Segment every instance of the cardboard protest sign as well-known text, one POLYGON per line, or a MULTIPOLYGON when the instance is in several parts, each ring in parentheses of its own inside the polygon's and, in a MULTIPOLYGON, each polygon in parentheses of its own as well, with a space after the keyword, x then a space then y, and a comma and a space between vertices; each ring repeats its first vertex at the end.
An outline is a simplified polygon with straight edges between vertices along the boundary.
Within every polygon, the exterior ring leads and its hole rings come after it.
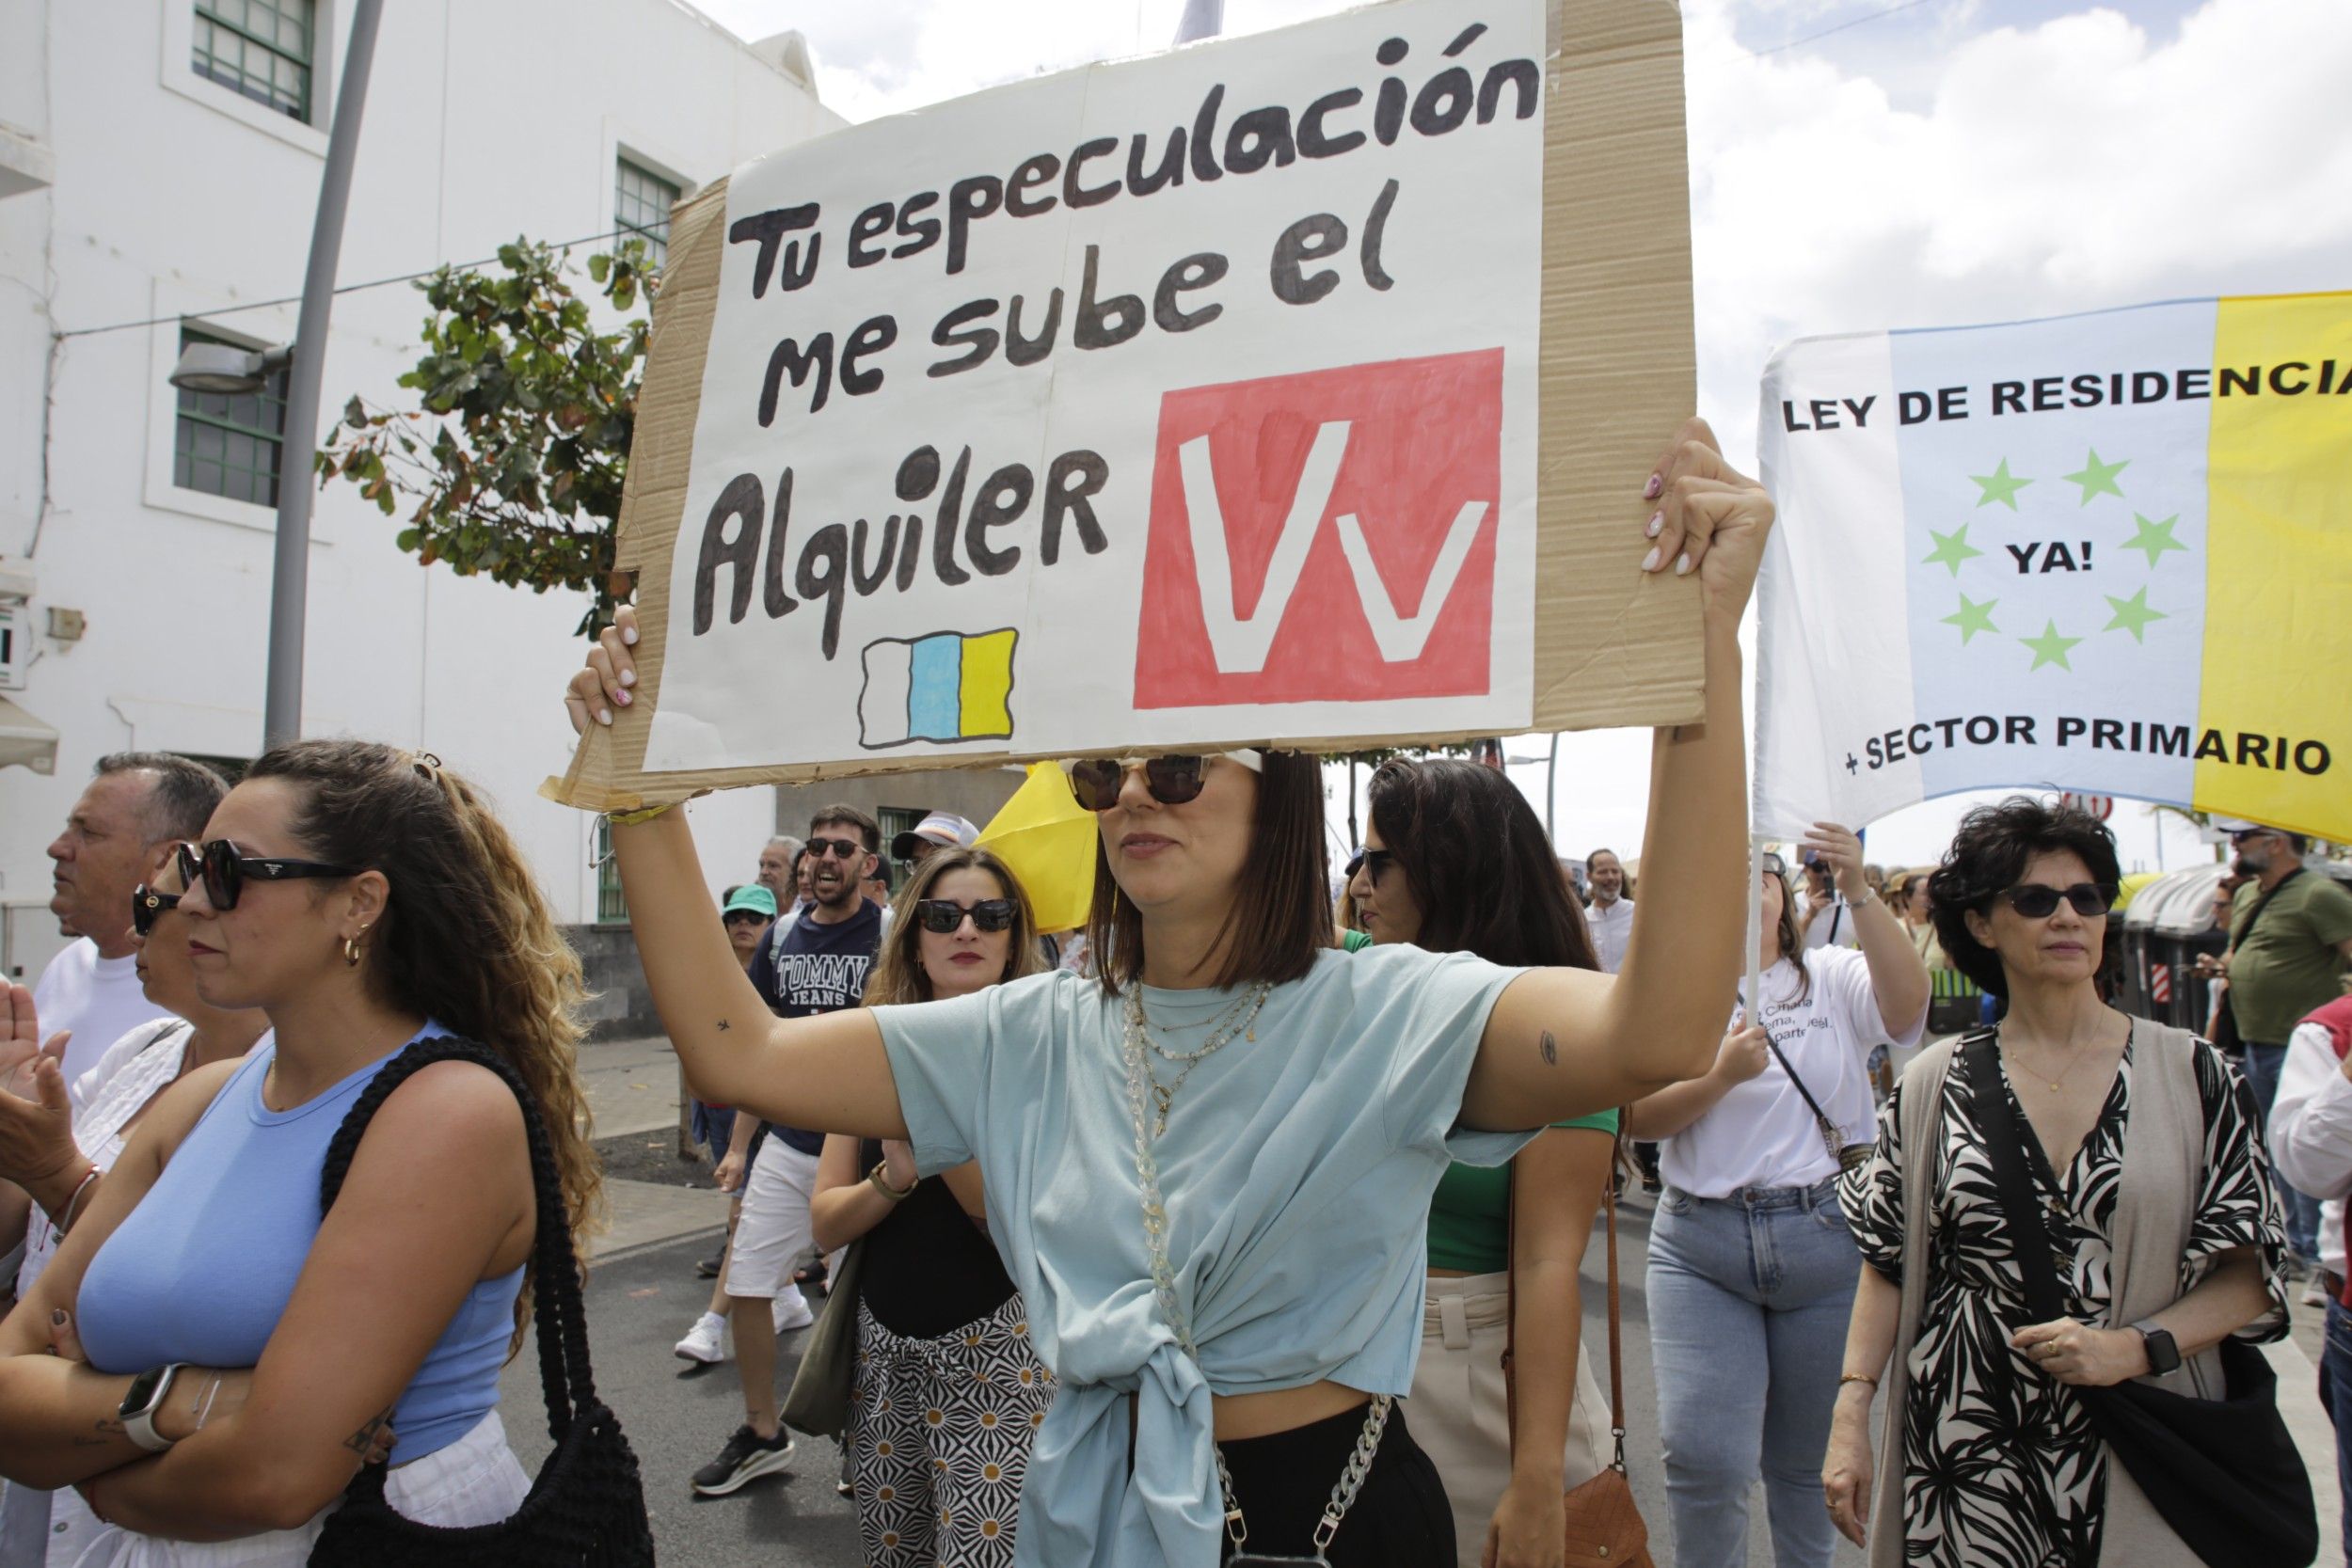
POLYGON ((1762 579, 1756 831, 1787 835, 1823 816, 1859 824, 1927 797, 1991 785, 2061 788, 2193 806, 2337 839, 2352 838, 2352 294, 2203 299, 1988 327, 1806 340, 1777 354, 1763 379, 1762 467, 1780 509, 1762 579))
POLYGON ((584 806, 620 807, 719 785, 1117 751, 1345 744, 1690 719, 1700 703, 1695 586, 1642 578, 1639 483, 1693 397, 1677 14, 1668 0, 1398 0, 1285 30, 1041 78, 824 136, 750 165, 676 211, 621 530, 620 564, 639 572, 641 703, 584 746, 552 793, 584 806))

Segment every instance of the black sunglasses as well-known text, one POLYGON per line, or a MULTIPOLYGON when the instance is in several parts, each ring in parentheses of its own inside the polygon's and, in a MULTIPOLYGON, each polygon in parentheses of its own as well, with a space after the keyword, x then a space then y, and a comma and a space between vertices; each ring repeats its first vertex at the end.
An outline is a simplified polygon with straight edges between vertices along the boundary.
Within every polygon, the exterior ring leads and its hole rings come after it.
POLYGON ((2278 835, 2278 830, 2259 827, 2231 831, 2228 836, 2230 843, 2234 846, 2253 838, 2278 835))
POLYGON ((359 868, 286 858, 240 856, 233 842, 222 838, 199 846, 183 843, 177 847, 178 864, 184 884, 193 888, 200 879, 209 902, 215 911, 228 911, 236 908, 245 879, 274 880, 338 879, 358 875, 359 868))
POLYGON ((967 913, 978 931, 992 933, 1009 930, 1014 923, 1015 910, 1011 900, 998 898, 982 900, 968 906, 948 899, 921 899, 915 903, 915 913, 923 928, 936 934, 951 934, 960 928, 967 913))
POLYGON ((143 939, 148 937, 161 912, 177 908, 181 900, 181 895, 156 893, 143 883, 135 887, 132 895, 132 925, 135 934, 143 939))
POLYGON ((1376 886, 1395 862, 1394 852, 1384 849, 1366 849, 1359 852, 1348 863, 1348 879, 1351 882, 1359 869, 1368 873, 1373 883, 1376 886))
MULTIPOLYGON (((1116 806, 1129 768, 1140 768, 1150 796, 1163 805, 1181 805, 1196 800, 1201 792, 1211 754, 1176 753, 1147 758, 1093 758, 1065 764, 1073 796, 1083 810, 1100 813, 1116 806)), ((1257 752, 1230 752, 1220 753, 1255 772, 1262 771, 1262 757, 1257 752)))
POLYGON ((2061 890, 2036 883, 2020 884, 2000 895, 2021 917, 2035 920, 2047 918, 2055 912, 2061 899, 2068 903, 2078 916, 2088 919, 2100 917, 2107 913, 2117 889, 2083 881, 2061 890))
POLYGON ((723 914, 723 926, 732 926, 740 924, 770 925, 770 917, 762 914, 757 910, 736 910, 723 914))
POLYGON ((809 854, 818 858, 834 858, 846 861, 850 861, 866 852, 864 844, 853 840, 813 837, 805 841, 805 848, 809 854))

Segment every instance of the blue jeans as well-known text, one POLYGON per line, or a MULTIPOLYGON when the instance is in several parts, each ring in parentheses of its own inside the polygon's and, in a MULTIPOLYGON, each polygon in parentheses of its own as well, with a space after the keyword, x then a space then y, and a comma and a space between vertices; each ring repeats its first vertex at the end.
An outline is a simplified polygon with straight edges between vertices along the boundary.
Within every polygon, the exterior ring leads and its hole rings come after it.
POLYGON ((2328 1305, 2323 1353, 2319 1370, 2319 1397, 2334 1426, 2337 1436, 2339 1483, 2342 1501, 2344 1544, 2348 1561, 2352 1561, 2352 1316, 2338 1300, 2328 1305))
POLYGON ((1752 1189, 1724 1199, 1696 1198, 1669 1185, 1661 1198, 1648 1252, 1647 1296, 1675 1561, 1682 1568, 1740 1568, 1745 1563, 1751 1487, 1761 1477, 1777 1568, 1828 1568, 1836 1539, 1822 1499, 1820 1474, 1861 1259, 1837 1203, 1834 1180, 1811 1188, 1752 1189))
MULTIPOLYGON (((2318 1256, 2319 1202, 2291 1187, 2273 1164, 2272 1174, 2283 1203, 2290 1251, 2298 1259, 2314 1265, 2318 1256)), ((2247 1042, 2243 1046, 2245 1074, 2256 1101, 2266 1147, 2270 1116, 2277 1093, 2287 1046, 2247 1042)))

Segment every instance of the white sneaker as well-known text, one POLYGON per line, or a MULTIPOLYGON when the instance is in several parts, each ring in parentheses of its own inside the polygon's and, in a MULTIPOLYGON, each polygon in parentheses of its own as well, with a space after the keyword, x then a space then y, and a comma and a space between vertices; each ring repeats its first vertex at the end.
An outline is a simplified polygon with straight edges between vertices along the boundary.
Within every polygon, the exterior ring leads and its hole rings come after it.
POLYGON ((774 1298, 771 1308, 774 1330, 779 1335, 807 1327, 815 1322, 815 1315, 803 1293, 795 1288, 774 1298))
POLYGON ((715 1364, 728 1357, 727 1319, 718 1314, 707 1312, 700 1316, 685 1337, 675 1344, 674 1354, 680 1359, 706 1364, 715 1364))

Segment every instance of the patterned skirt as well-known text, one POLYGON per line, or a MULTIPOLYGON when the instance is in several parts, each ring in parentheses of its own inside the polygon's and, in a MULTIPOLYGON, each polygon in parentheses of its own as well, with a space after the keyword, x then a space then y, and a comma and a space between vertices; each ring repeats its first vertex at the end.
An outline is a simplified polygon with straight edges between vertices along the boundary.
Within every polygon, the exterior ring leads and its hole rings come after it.
POLYGON ((1013 1561, 1015 1524, 1033 1436, 1053 1399, 1054 1379, 1030 1348, 1024 1299, 1016 1292, 992 1313, 946 1335, 929 1339, 901 1337, 884 1328, 860 1304, 857 1352, 845 1442, 867 1568, 1009 1568, 1013 1561))

